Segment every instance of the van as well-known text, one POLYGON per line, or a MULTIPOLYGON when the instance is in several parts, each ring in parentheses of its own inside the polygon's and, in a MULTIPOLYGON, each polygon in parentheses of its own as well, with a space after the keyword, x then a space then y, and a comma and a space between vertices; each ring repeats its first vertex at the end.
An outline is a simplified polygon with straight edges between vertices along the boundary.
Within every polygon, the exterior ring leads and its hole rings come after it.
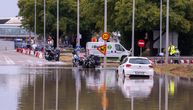
MULTIPOLYGON (((109 58, 119 58, 117 59, 121 60, 127 56, 130 56, 131 54, 131 52, 125 49, 120 43, 116 42, 107 42, 107 44, 106 42, 107 46, 106 57, 109 58)), ((100 51, 97 50, 98 47, 104 45, 104 42, 87 42, 86 47, 86 55, 92 55, 90 54, 95 55, 96 55, 100 57, 104 57, 104 53, 103 55, 100 51)))

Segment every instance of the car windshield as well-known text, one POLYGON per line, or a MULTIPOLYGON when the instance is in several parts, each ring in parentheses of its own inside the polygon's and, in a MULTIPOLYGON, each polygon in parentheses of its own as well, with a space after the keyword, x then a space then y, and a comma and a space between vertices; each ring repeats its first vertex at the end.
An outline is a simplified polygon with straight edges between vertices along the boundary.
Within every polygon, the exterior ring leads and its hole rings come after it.
POLYGON ((129 63, 136 64, 150 64, 149 60, 148 59, 138 58, 131 58, 129 61, 129 63))

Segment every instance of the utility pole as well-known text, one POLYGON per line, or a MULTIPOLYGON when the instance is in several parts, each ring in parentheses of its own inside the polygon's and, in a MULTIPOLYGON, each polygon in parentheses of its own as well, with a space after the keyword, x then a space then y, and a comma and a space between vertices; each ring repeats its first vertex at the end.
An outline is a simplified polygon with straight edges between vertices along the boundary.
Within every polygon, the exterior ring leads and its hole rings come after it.
POLYGON ((132 22, 132 44, 131 49, 132 47, 131 51, 132 49, 132 56, 134 56, 134 36, 135 32, 134 34, 135 30, 134 32, 135 26, 135 0, 133 0, 133 9, 132 22))
POLYGON ((45 53, 45 49, 46 39, 46 0, 44 0, 44 51, 45 53))
POLYGON ((169 38, 169 0, 167 0, 167 6, 166 10, 167 8, 166 13, 166 58, 165 61, 166 59, 166 64, 168 64, 168 52, 169 38))
POLYGON ((80 14, 79 16, 79 3, 80 5, 79 0, 77 0, 77 44, 76 45, 78 49, 80 46, 80 37, 79 24, 80 20, 79 19, 80 14))
POLYGON ((158 53, 162 53, 162 0, 160 0, 160 52, 158 53))
POLYGON ((59 0, 57 0, 57 48, 59 48, 59 0))
POLYGON ((34 28, 35 40, 34 38, 35 44, 37 40, 36 31, 36 0, 33 1, 35 1, 34 6, 34 28))
MULTIPOLYGON (((104 5, 104 33, 107 32, 107 0, 103 1, 105 2, 104 5)), ((104 56, 104 68, 106 68, 106 64, 107 60, 106 62, 107 59, 105 54, 104 56)), ((104 41, 104 45, 106 45, 106 41, 104 41)), ((107 47, 106 46, 106 48, 107 48, 107 47)))

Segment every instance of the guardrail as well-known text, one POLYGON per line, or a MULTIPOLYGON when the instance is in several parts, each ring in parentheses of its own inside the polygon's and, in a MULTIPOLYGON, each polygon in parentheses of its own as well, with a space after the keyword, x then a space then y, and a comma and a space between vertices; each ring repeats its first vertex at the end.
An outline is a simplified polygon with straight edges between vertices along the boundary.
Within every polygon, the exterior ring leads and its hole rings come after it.
MULTIPOLYGON (((168 64, 193 64, 193 56, 178 56, 180 57, 169 56, 168 58, 168 62, 167 60, 168 64)), ((165 63, 166 61, 165 62, 165 57, 148 57, 152 62, 156 64, 161 63, 165 63)))

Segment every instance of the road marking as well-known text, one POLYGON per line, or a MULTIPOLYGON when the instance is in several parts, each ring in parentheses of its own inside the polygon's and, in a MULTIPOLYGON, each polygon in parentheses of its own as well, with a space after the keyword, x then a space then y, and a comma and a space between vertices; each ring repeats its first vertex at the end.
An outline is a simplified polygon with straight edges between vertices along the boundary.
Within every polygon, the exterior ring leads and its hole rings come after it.
POLYGON ((13 60, 12 60, 8 57, 7 56, 3 56, 7 64, 15 64, 13 60))

